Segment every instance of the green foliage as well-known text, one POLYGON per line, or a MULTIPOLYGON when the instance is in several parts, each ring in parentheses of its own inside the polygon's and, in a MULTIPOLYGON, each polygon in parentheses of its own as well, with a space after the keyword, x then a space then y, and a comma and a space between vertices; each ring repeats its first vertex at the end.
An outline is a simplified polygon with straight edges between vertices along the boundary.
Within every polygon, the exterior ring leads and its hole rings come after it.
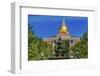
POLYGON ((87 33, 85 33, 79 42, 76 44, 71 48, 75 55, 75 58, 87 58, 88 56, 88 37, 87 33))
POLYGON ((28 34, 28 58, 29 62, 31 60, 41 60, 48 59, 48 56, 52 54, 52 50, 51 52, 52 49, 52 46, 43 42, 42 39, 38 38, 35 34, 36 33, 32 32, 32 29, 29 25, 28 34))
MULTIPOLYGON (((50 44, 43 42, 41 38, 38 38, 35 34, 35 32, 33 32, 32 27, 28 26, 28 59, 29 61, 34 60, 45 60, 49 59, 49 57, 53 55, 52 49, 53 51, 52 44, 50 44)), ((85 33, 78 43, 77 43, 73 46, 71 48, 74 54, 73 54, 75 58, 87 58, 88 56, 88 37, 87 33, 85 33)), ((69 53, 70 49, 69 46, 70 48, 69 41, 70 40, 64 40, 62 44, 61 45, 61 46, 63 50, 64 56, 69 58, 69 53)), ((56 51, 58 50, 55 48, 59 47, 56 45, 54 49, 55 49, 56 49, 56 51)))
POLYGON ((62 46, 64 50, 64 56, 67 57, 68 57, 69 49, 70 51, 69 46, 69 40, 64 40, 62 46))
POLYGON ((62 57, 68 57, 69 47, 69 40, 61 40, 61 43, 59 45, 57 42, 54 48, 55 55, 58 56, 60 53, 62 57), (60 48, 62 51, 61 53, 59 50, 60 48))

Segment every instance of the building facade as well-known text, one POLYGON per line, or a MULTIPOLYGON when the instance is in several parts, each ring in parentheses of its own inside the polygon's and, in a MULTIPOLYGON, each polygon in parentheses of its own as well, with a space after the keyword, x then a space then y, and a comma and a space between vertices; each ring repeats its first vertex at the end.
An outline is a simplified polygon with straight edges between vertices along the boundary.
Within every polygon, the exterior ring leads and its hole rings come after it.
POLYGON ((48 38, 44 38, 43 41, 47 43, 52 44, 52 45, 54 49, 55 43, 54 41, 58 40, 58 38, 61 38, 61 40, 68 40, 69 42, 69 47, 70 45, 69 49, 70 47, 69 54, 70 58, 73 58, 73 52, 71 51, 71 47, 75 45, 76 43, 80 41, 80 38, 78 37, 71 36, 69 31, 68 30, 68 26, 66 25, 64 20, 63 19, 62 24, 58 30, 58 34, 56 36, 48 38))

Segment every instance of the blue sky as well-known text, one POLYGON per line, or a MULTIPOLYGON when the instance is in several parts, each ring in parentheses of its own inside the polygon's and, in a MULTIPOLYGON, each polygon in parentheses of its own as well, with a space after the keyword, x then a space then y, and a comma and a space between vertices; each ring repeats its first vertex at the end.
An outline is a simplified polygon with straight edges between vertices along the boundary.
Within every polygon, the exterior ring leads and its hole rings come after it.
POLYGON ((32 25, 32 31, 33 29, 35 33, 38 37, 42 38, 46 38, 50 37, 55 36, 58 34, 59 30, 59 28, 62 24, 63 19, 64 19, 66 24, 68 28, 68 30, 71 36, 81 37, 84 33, 88 31, 88 17, 84 17, 74 16, 52 16, 48 15, 50 16, 44 15, 28 15, 28 23, 31 27, 32 25))

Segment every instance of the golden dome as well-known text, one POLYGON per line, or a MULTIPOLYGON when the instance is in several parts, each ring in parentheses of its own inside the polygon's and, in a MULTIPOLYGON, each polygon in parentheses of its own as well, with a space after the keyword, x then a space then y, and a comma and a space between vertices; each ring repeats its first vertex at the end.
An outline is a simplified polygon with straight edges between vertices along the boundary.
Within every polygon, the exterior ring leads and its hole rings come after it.
POLYGON ((61 33, 67 33, 67 27, 63 25, 62 27, 61 25, 60 32, 61 33))
POLYGON ((66 25, 64 19, 62 25, 60 28, 59 32, 62 33, 67 33, 68 31, 68 29, 66 25))

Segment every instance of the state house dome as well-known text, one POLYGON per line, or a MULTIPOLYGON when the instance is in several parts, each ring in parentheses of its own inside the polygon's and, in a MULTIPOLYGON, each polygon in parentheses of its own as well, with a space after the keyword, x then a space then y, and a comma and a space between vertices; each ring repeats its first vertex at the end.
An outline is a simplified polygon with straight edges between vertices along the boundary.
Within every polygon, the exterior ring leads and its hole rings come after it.
POLYGON ((64 20, 63 19, 62 25, 59 30, 60 33, 67 33, 68 31, 68 29, 66 25, 64 20))

